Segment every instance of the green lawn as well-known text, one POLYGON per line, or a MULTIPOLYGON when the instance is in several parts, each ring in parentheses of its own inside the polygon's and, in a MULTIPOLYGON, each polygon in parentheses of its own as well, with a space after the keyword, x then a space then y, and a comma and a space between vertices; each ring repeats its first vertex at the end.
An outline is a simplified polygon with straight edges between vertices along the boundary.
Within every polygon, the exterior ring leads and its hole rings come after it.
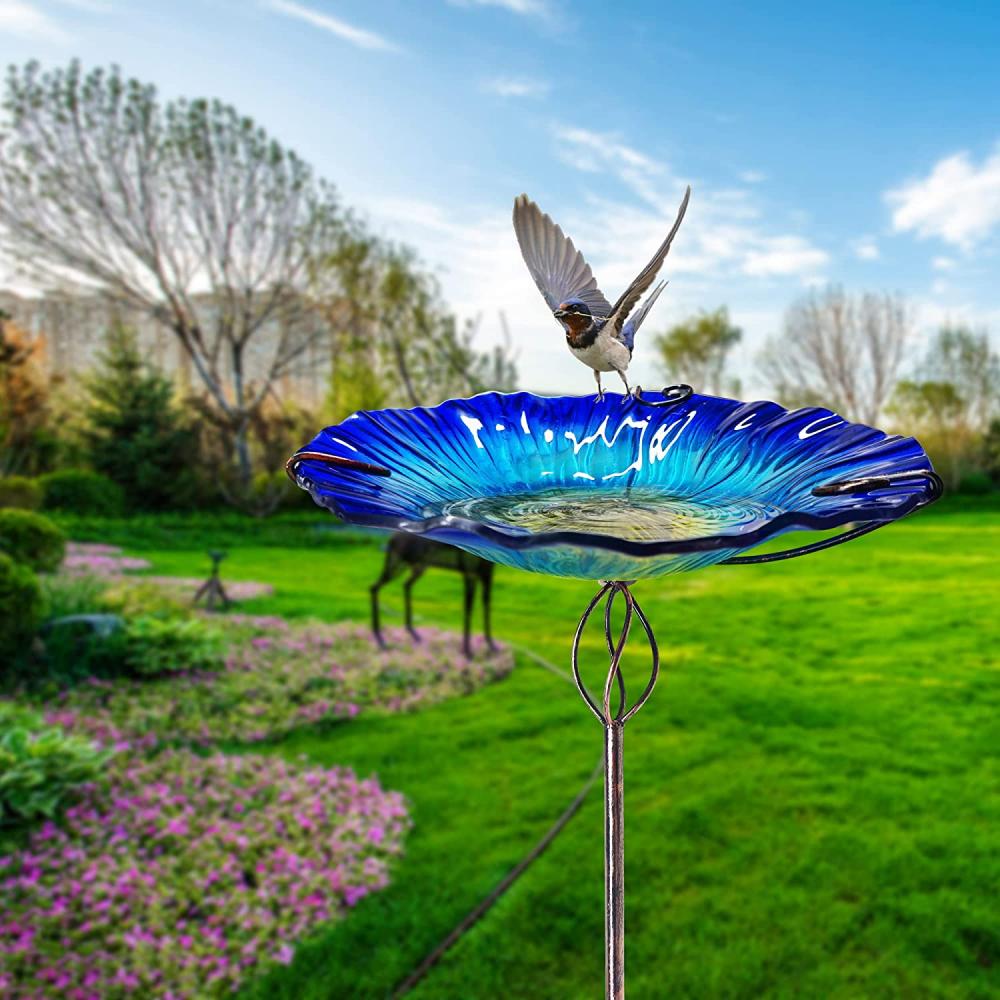
MULTIPOLYGON (((1000 833, 999 513, 933 511, 839 549, 781 565, 717 568, 637 585, 636 593, 658 632, 665 670, 652 700, 629 725, 626 738, 627 976, 630 998, 907 997, 1000 997, 1000 833)), ((522 657, 512 677, 475 695, 409 716, 359 719, 321 736, 303 732, 278 750, 371 773, 408 796, 416 824, 389 890, 361 902, 349 919, 299 948, 294 963, 244 993, 259 998, 384 997, 537 840, 590 774, 600 752, 602 731, 569 684, 522 657)), ((603 953, 601 799, 597 789, 548 852, 410 996, 431 999, 600 997, 603 953)), ((245 606, 260 613, 361 619, 383 554, 371 543, 320 548, 231 547, 225 575, 274 583, 276 596, 245 606)), ((496 633, 565 666, 572 630, 595 586, 499 570, 495 598, 496 633)), ((428 621, 458 627, 461 583, 453 574, 432 570, 416 588, 418 612, 428 621)), ((206 567, 204 552, 161 548, 129 550, 153 560, 157 572, 197 575, 206 567)), ((585 647, 595 683, 606 664, 596 630, 585 647)), ((636 679, 647 668, 638 655, 626 667, 636 679)), ((399 605, 399 589, 390 587, 385 603, 399 605)))

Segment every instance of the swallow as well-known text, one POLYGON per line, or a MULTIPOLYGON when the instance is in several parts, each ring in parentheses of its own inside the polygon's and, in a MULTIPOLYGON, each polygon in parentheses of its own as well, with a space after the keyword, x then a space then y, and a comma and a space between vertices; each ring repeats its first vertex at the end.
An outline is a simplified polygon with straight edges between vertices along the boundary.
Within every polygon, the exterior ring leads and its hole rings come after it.
POLYGON ((523 257, 535 283, 556 319, 564 330, 569 349, 576 358, 593 370, 600 399, 604 399, 600 373, 616 371, 624 383, 627 394, 632 392, 625 374, 632 357, 635 335, 667 282, 661 280, 630 319, 630 315, 643 295, 655 281, 686 212, 690 196, 688 187, 679 208, 675 223, 651 259, 612 307, 598 287, 591 269, 582 254, 554 221, 524 194, 515 199, 513 214, 514 229, 523 257))

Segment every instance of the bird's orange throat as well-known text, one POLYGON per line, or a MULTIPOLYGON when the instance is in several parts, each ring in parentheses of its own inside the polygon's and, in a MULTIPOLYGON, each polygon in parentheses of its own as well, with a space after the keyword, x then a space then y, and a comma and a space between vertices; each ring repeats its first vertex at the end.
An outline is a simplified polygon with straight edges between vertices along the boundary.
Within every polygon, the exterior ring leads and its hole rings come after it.
POLYGON ((592 325, 592 318, 587 316, 570 314, 561 320, 565 330, 567 343, 572 347, 581 348, 589 346, 595 339, 593 333, 590 329, 592 325))

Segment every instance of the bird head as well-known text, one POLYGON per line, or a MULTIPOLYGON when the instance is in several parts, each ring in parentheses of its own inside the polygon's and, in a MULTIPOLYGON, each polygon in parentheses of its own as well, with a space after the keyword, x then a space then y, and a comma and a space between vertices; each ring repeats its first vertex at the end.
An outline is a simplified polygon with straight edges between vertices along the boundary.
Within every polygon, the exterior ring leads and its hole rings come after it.
POLYGON ((562 303, 553 311, 553 315, 561 324, 569 335, 577 335, 588 330, 593 322, 593 316, 588 306, 580 300, 571 299, 562 303))

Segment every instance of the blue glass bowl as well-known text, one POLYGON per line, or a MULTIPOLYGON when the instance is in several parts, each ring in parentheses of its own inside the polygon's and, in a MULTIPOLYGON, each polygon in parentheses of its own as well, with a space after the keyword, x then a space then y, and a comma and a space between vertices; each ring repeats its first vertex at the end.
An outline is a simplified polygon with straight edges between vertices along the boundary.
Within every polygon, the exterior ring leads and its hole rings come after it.
POLYGON ((635 580, 719 563, 782 533, 797 529, 832 529, 849 523, 893 521, 928 501, 926 480, 885 483, 862 492, 813 492, 832 483, 932 469, 918 442, 849 421, 824 408, 789 411, 773 402, 742 402, 696 394, 669 408, 649 408, 627 396, 542 397, 526 393, 487 393, 433 407, 362 412, 324 431, 289 461, 290 474, 317 502, 350 523, 418 533, 460 547, 493 561, 538 572, 588 579, 635 580))

